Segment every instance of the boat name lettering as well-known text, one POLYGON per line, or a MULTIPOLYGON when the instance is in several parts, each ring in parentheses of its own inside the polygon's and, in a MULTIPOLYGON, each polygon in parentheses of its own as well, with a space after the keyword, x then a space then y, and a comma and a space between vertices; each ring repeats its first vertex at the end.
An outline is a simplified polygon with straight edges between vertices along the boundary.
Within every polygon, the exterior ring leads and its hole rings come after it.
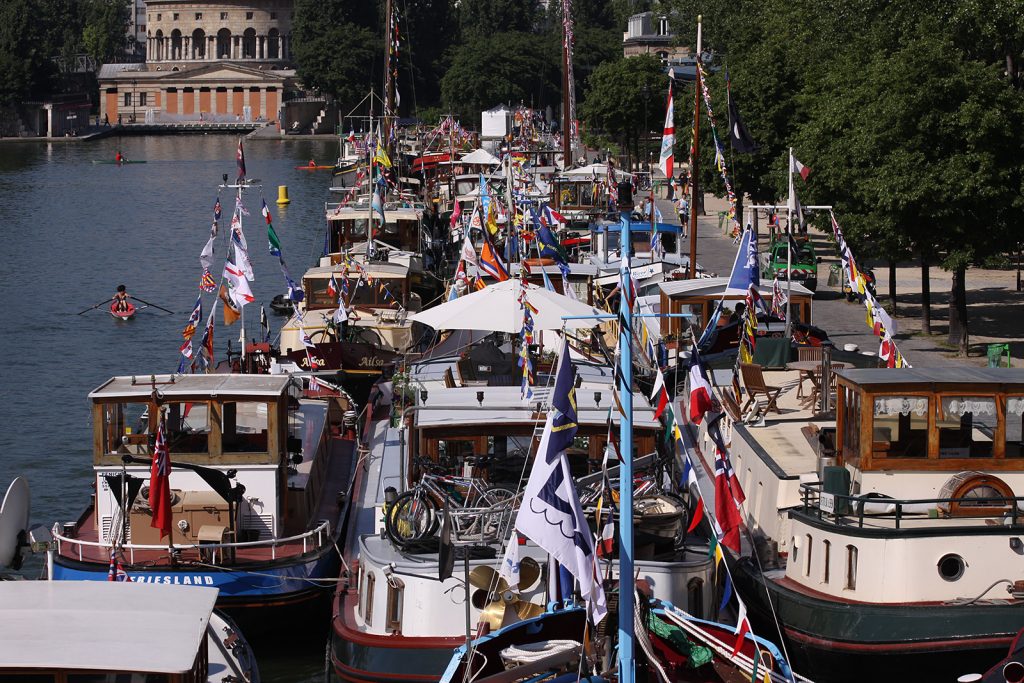
POLYGON ((383 358, 377 357, 370 357, 362 356, 359 361, 359 367, 383 367, 384 363, 383 358))
POLYGON ((214 585, 214 580, 212 576, 194 575, 170 575, 156 576, 150 575, 139 574, 132 576, 132 582, 142 583, 165 584, 192 585, 214 585))
POLYGON ((819 509, 823 512, 834 514, 836 507, 834 494, 822 492, 820 495, 819 509))

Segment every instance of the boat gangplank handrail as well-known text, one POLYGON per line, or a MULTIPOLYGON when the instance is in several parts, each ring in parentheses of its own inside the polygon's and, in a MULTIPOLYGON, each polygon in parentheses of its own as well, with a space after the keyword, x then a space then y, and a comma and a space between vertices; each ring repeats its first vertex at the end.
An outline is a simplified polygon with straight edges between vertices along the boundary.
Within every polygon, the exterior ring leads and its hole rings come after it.
MULTIPOLYGON (((225 559, 233 556, 233 552, 225 552, 246 548, 270 547, 271 551, 271 560, 278 560, 277 546, 302 542, 302 556, 333 543, 330 520, 320 520, 316 527, 301 534, 283 538, 275 538, 252 541, 221 543, 181 544, 172 546, 178 551, 197 551, 209 558, 209 563, 222 566, 233 563, 225 559), (315 537, 316 543, 310 542, 315 537)), ((85 561, 83 549, 89 547, 102 549, 107 553, 112 548, 112 544, 99 541, 89 541, 67 536, 62 533, 62 525, 59 521, 52 527, 52 534, 57 546, 56 550, 58 555, 62 555, 62 546, 66 544, 77 550, 78 561, 85 561)), ((168 544, 150 545, 126 543, 120 549, 127 554, 129 563, 135 565, 135 552, 168 551, 168 544)))
POLYGON ((872 528, 871 520, 891 520, 896 530, 909 519, 913 519, 915 529, 920 528, 916 523, 931 523, 946 529, 950 529, 949 520, 972 520, 993 519, 1008 520, 1012 528, 1024 523, 1024 497, 1004 497, 1000 496, 899 499, 888 497, 872 492, 857 495, 826 492, 822 482, 801 483, 801 507, 796 510, 826 523, 833 523, 844 528, 850 528, 849 519, 857 519, 857 528, 872 528), (959 507, 955 513, 950 512, 955 504, 959 507))

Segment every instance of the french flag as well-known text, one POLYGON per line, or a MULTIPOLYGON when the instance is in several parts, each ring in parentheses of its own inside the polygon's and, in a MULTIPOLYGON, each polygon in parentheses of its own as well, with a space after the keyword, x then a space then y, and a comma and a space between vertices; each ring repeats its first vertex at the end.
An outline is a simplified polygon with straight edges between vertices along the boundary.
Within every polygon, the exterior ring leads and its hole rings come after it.
POLYGON ((656 378, 652 393, 650 397, 652 401, 656 400, 657 402, 654 418, 656 421, 663 414, 668 404, 669 399, 665 385, 664 377, 660 369, 656 369, 656 378))
POLYGON ((706 412, 712 408, 712 398, 711 387, 706 370, 701 360, 696 346, 694 346, 691 355, 691 363, 689 372, 690 388, 689 414, 691 422, 700 425, 706 412))
POLYGON ((746 636, 750 631, 750 626, 745 605, 742 600, 738 600, 739 606, 737 624, 735 631, 737 637, 731 657, 736 657, 742 649, 746 636))
POLYGON ((548 227, 552 227, 566 223, 566 219, 559 213, 545 204, 541 210, 541 223, 548 227))
POLYGON ((792 161, 792 166, 791 171, 798 174, 806 182, 811 170, 811 169, 803 164, 794 157, 791 157, 792 161))

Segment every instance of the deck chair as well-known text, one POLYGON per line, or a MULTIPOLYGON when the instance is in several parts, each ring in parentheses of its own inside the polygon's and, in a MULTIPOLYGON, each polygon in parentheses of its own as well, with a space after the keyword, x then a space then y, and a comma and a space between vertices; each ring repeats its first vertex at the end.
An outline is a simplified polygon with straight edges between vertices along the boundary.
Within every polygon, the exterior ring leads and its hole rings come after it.
MULTIPOLYGON (((808 346, 802 345, 797 347, 797 361, 810 361, 821 362, 822 358, 822 348, 819 346, 808 346)), ((798 387, 797 398, 804 398, 804 380, 808 378, 801 373, 799 386, 798 387)))
POLYGON ((451 368, 447 368, 444 373, 443 379, 445 388, 453 388, 457 387, 453 372, 451 368))
POLYGON ((777 399, 782 390, 782 388, 766 385, 763 375, 763 370, 760 365, 743 363, 740 367, 741 375, 749 397, 740 411, 744 413, 753 404, 757 402, 758 396, 764 395, 767 400, 764 412, 773 410, 777 413, 782 413, 777 404, 777 399))

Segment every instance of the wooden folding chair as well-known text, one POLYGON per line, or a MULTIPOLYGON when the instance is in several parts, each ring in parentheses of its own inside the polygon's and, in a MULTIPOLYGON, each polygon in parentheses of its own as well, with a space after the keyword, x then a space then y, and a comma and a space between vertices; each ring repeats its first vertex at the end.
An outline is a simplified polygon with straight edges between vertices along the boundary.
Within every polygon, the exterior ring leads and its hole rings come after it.
MULTIPOLYGON (((798 361, 810 361, 821 362, 822 358, 822 348, 819 346, 802 345, 797 347, 797 357, 798 361)), ((797 394, 797 398, 802 398, 805 396, 804 391, 804 380, 809 378, 803 373, 801 373, 797 394)))
POLYGON ((748 394, 748 398, 741 411, 745 413, 749 407, 757 402, 758 396, 765 396, 767 403, 765 407, 765 412, 773 410, 777 413, 782 413, 777 404, 777 399, 782 390, 782 388, 766 385, 763 375, 763 368, 759 365, 742 363, 740 367, 741 375, 748 394))

